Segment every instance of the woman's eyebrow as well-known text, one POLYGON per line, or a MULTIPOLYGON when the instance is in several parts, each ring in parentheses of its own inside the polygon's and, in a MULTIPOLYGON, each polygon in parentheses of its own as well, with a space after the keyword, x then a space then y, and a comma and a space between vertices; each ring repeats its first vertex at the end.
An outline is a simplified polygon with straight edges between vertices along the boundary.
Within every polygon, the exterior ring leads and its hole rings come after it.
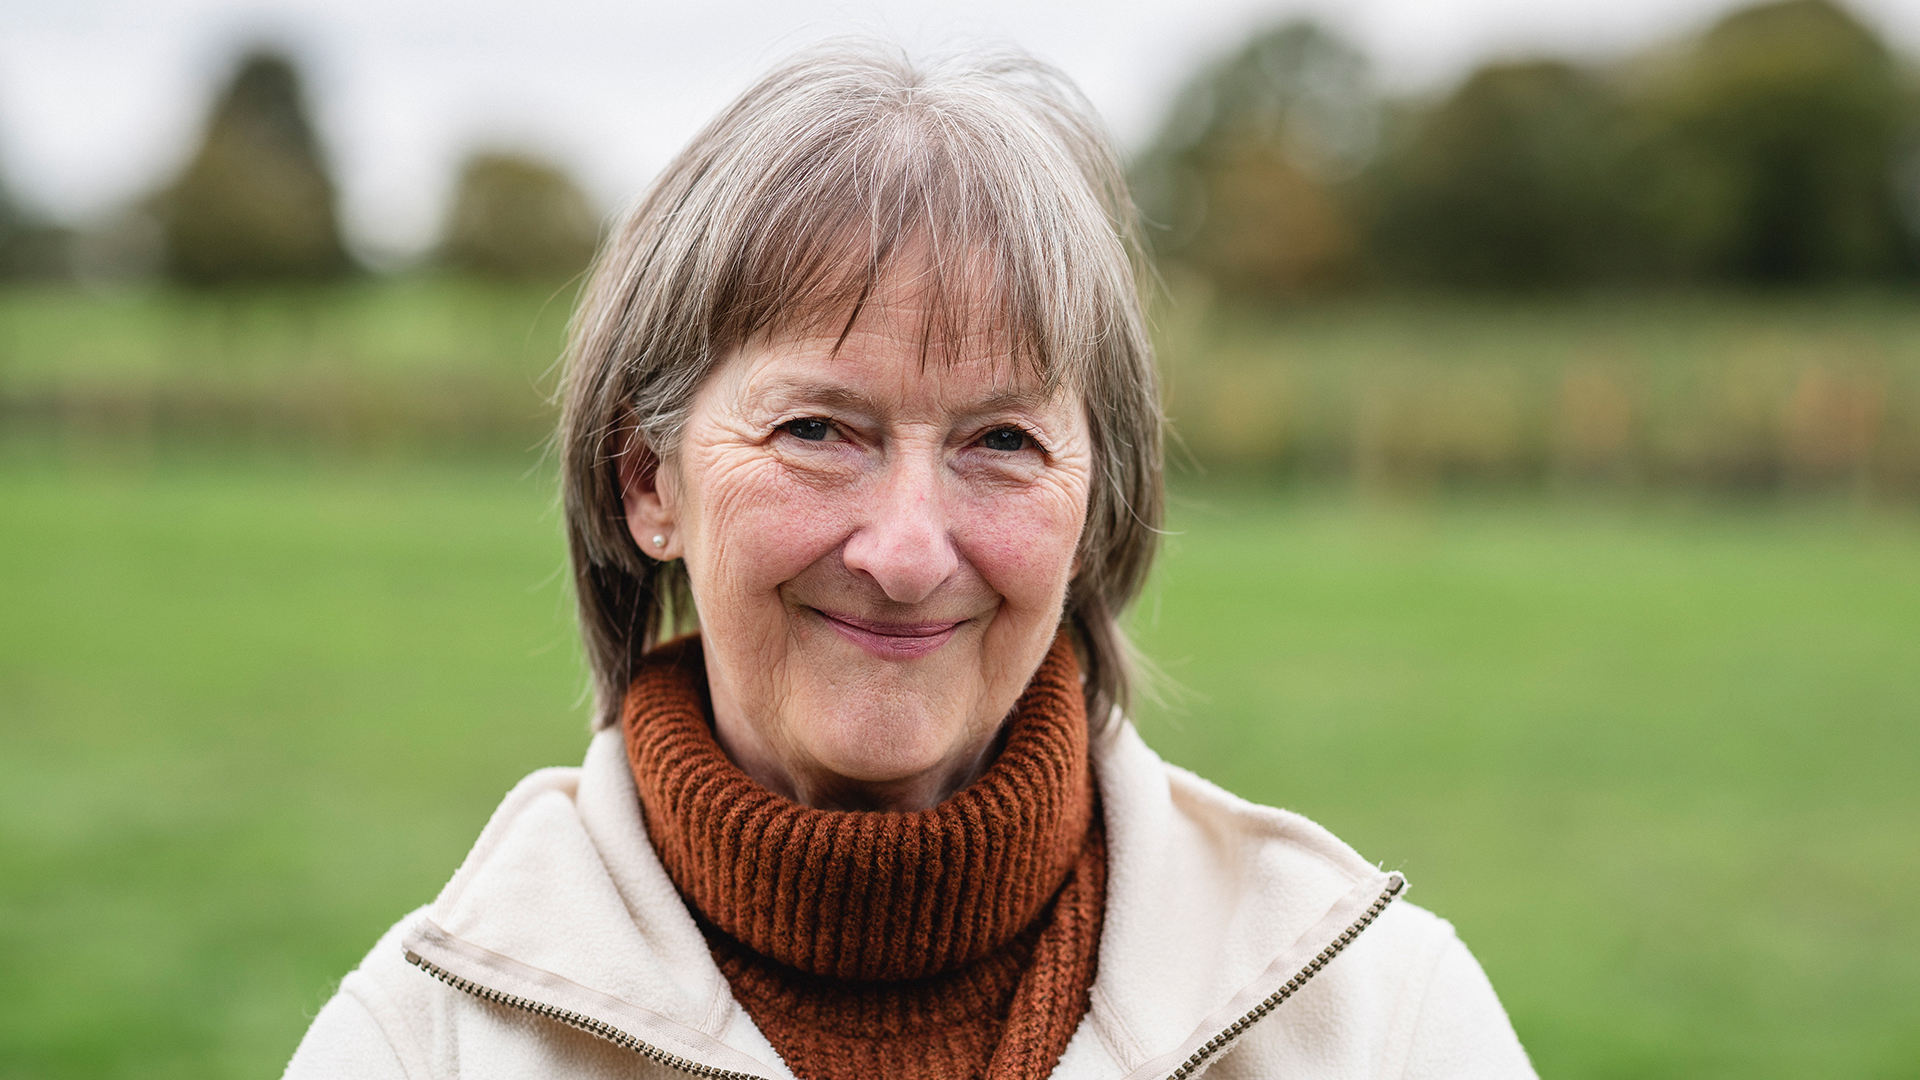
POLYGON ((873 411, 873 404, 868 395, 841 384, 825 382, 796 382, 780 381, 770 385, 754 396, 758 401, 785 404, 800 403, 865 412, 873 411))
MULTIPOLYGON (((869 413, 879 412, 869 395, 840 383, 808 381, 780 381, 767 386, 753 397, 763 403, 786 405, 798 403, 869 413)), ((1045 407, 1053 396, 1038 388, 1018 388, 1001 390, 963 405, 961 411, 964 415, 975 416, 1004 411, 1034 411, 1045 407)))
POLYGON ((969 416, 1004 411, 1038 411, 1049 404, 1053 396, 1042 389, 1034 388, 1019 388, 1000 391, 971 404, 967 410, 969 416))

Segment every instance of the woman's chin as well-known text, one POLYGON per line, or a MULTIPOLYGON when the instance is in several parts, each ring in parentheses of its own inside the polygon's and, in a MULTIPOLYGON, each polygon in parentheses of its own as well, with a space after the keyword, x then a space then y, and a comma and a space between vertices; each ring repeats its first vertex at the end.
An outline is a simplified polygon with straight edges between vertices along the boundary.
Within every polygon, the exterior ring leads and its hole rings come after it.
POLYGON ((932 778, 953 768, 954 759, 967 756, 948 747, 879 745, 880 739, 848 743, 836 739, 820 748, 814 757, 823 775, 844 783, 868 785, 899 785, 932 778))
POLYGON ((794 777, 796 793, 809 805, 855 809, 922 809, 935 804, 971 781, 979 770, 986 748, 970 745, 976 741, 954 730, 937 730, 900 723, 897 717, 868 724, 852 724, 801 740, 813 767, 805 777, 794 777))

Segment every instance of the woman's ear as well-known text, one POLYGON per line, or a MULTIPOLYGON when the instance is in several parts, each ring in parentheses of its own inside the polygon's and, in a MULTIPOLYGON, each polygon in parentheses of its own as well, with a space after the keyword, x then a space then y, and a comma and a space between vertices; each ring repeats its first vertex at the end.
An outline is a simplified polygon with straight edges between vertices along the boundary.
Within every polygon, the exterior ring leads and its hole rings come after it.
POLYGON ((670 479, 663 470, 661 460, 634 425, 623 423, 618 439, 621 449, 617 461, 625 519, 629 533, 641 552, 655 560, 664 561, 679 557, 681 552, 677 520, 677 507, 670 479))

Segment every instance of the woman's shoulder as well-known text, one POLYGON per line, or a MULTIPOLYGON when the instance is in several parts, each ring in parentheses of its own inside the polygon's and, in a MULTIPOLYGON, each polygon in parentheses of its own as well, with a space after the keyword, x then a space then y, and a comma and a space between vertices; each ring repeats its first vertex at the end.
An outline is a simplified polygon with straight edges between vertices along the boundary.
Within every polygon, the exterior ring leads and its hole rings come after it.
POLYGON ((713 1071, 776 1078, 787 1075, 732 1001, 697 928, 650 850, 616 734, 596 737, 583 767, 542 769, 509 791, 454 876, 430 904, 404 917, 377 943, 315 1020, 288 1069, 288 1077, 481 1075, 684 1076, 671 1061, 702 1061, 713 1071))
POLYGON ((1367 860, 1327 830, 1299 813, 1251 802, 1157 756, 1130 724, 1122 724, 1097 742, 1094 759, 1111 845, 1121 850, 1112 860, 1163 876, 1175 873, 1181 883, 1172 895, 1228 894, 1259 905, 1314 905, 1329 893, 1338 894, 1360 886, 1384 888, 1392 875, 1367 860))
POLYGON ((1081 1047, 1082 1054, 1109 1058, 1125 1075, 1153 1065, 1172 1075, 1186 1063, 1217 1069, 1220 1075, 1531 1076, 1531 1069, 1485 976, 1447 922, 1404 900, 1405 878, 1367 861, 1321 826, 1296 813, 1249 802, 1159 758, 1125 725, 1106 741, 1096 758, 1109 834, 1109 896, 1092 1025, 1106 1045, 1081 1047))
POLYGON ((1211 1071, 1215 1080, 1286 1076, 1360 1076, 1422 1080, 1463 1077, 1479 1080, 1536 1080, 1532 1065, 1483 969, 1447 921, 1412 903, 1400 900, 1268 1020, 1251 1026, 1211 1071))

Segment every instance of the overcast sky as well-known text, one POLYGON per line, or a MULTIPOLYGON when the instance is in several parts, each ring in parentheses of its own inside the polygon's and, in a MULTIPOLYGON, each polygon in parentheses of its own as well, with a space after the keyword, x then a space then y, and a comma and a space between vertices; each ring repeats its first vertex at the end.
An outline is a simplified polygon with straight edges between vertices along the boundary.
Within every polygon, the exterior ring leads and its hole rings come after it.
MULTIPOLYGON (((1732 5, 1725 0, 976 0, 714 0, 674 3, 649 0, 63 0, 0 0, 0 175, 21 200, 69 221, 99 214, 164 182, 191 147, 211 97, 245 44, 265 40, 291 47, 302 62, 321 134, 339 178, 347 227, 358 245, 371 252, 405 253, 431 242, 459 158, 478 144, 536 149, 570 167, 609 209, 629 199, 700 124, 774 60, 809 41, 852 32, 878 33, 920 50, 964 42, 1012 42, 1064 68, 1086 90, 1124 143, 1137 144, 1149 135, 1174 87, 1199 64, 1259 25, 1294 14, 1313 13, 1365 48, 1388 86, 1415 91, 1443 87, 1485 57, 1543 54, 1599 58, 1698 29, 1732 5)), ((1856 0, 1854 7, 1910 53, 1920 53, 1920 4, 1912 0, 1856 0)))

